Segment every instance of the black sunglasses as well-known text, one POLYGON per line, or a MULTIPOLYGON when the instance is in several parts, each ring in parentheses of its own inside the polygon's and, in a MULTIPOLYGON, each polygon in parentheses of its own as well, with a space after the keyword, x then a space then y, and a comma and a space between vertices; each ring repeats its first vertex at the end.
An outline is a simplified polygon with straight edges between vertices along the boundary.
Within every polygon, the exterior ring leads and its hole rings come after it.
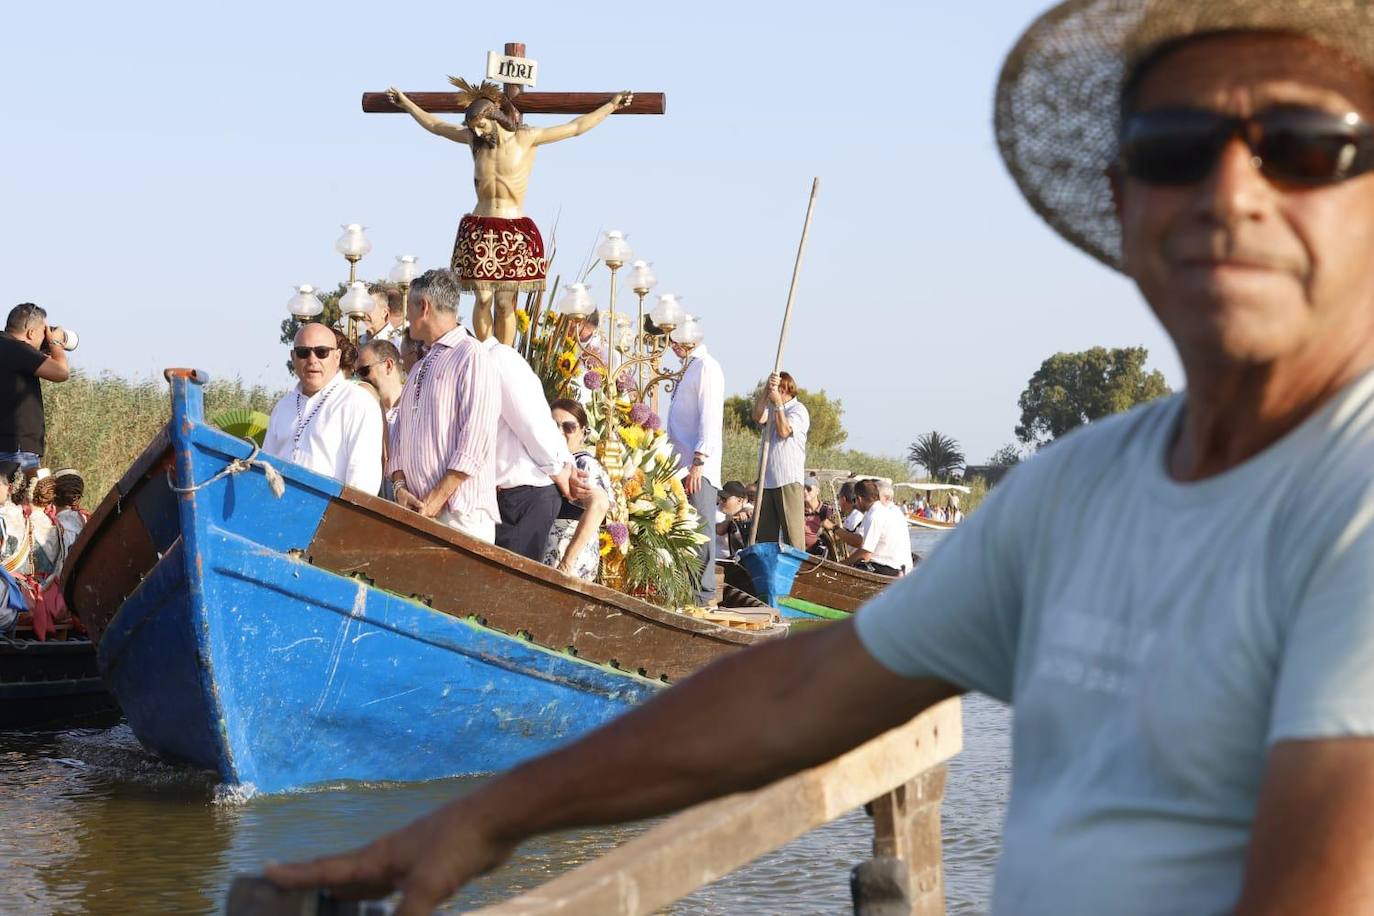
POLYGON ((326 359, 330 353, 336 351, 338 347, 320 346, 296 346, 291 349, 296 359, 305 360, 313 353, 317 359, 322 360, 326 359))
POLYGON ((571 435, 581 428, 580 424, 572 420, 567 421, 563 421, 559 424, 562 431, 565 435, 571 435))
POLYGON ((1211 173, 1230 140, 1240 138, 1251 151, 1262 174, 1274 182, 1304 186, 1320 186, 1342 182, 1374 169, 1374 129, 1353 112, 1343 115, 1305 106, 1275 106, 1248 117, 1229 116, 1203 109, 1183 108, 1139 112, 1125 118, 1120 135, 1120 163, 1126 174, 1145 183, 1160 185, 1185 185, 1200 182, 1211 173))
POLYGON ((365 365, 359 365, 355 367, 355 375, 360 378, 364 379, 368 379, 373 368, 384 364, 387 360, 383 360, 376 363, 365 365))

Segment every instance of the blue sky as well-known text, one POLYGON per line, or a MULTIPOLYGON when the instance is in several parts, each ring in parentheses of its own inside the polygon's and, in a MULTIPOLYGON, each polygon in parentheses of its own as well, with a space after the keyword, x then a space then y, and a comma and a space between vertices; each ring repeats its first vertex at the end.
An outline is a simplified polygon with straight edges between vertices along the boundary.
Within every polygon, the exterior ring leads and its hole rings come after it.
MULTIPOLYGON (((1055 351, 1143 344, 1175 388, 1183 381, 1173 349, 1131 285, 1059 240, 1028 210, 999 162, 990 125, 992 91, 1001 57, 1045 4, 1037 0, 984 3, 699 3, 688 4, 264 3, 24 4, 9 10, 0 72, 7 99, 0 209, 0 305, 35 300, 83 334, 75 365, 132 375, 181 364, 285 388, 277 327, 295 283, 329 286, 346 277, 346 264, 331 248, 343 222, 363 222, 375 246, 359 272, 383 276, 399 253, 416 254, 424 267, 446 265, 458 219, 472 203, 468 150, 428 134, 403 115, 362 115, 362 91, 446 89, 446 74, 481 76, 487 51, 521 40, 540 65, 540 90, 661 90, 668 94, 667 117, 616 117, 590 134, 541 150, 526 207, 549 237, 558 218, 556 272, 572 273, 603 228, 619 228, 704 325, 732 392, 746 389, 769 370, 812 175, 823 183, 784 362, 801 384, 843 398, 851 445, 893 455, 930 428, 957 437, 975 463, 1012 438, 1019 393, 1040 362, 1055 351)), ((604 270, 592 280, 599 300, 607 293, 604 270)))

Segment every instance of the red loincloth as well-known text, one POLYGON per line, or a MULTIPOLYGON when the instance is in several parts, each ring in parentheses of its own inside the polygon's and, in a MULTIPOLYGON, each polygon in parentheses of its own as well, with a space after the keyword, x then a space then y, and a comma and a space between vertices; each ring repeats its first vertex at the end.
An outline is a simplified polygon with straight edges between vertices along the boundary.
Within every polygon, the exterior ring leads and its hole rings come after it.
POLYGON ((527 217, 518 218, 480 217, 468 213, 460 222, 450 265, 459 278, 460 286, 465 291, 536 291, 545 289, 547 265, 542 238, 533 220, 527 217))

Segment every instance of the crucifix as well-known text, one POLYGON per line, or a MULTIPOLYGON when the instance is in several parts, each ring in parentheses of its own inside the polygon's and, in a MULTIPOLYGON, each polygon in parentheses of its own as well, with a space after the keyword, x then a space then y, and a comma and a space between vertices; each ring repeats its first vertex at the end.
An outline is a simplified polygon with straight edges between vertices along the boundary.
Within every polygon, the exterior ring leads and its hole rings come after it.
MULTIPOLYGON (((458 92, 406 93, 396 90, 363 93, 362 106, 365 113, 407 112, 430 133, 471 147, 477 204, 460 222, 451 262, 462 289, 476 294, 472 323, 475 336, 482 340, 494 334, 501 343, 510 345, 516 335, 516 302, 520 292, 534 293, 545 288, 547 265, 542 236, 522 209, 537 147, 581 135, 614 114, 664 114, 667 102, 663 93, 570 93, 524 92, 519 82, 474 84, 450 77, 458 92), (579 114, 571 121, 552 127, 533 127, 523 123, 523 114, 579 114), (462 125, 435 118, 435 113, 462 112, 462 125)), ((523 61, 524 44, 506 43, 506 65, 492 73, 520 78, 534 73, 534 61, 523 61)), ((532 75, 522 81, 532 84, 532 75)))

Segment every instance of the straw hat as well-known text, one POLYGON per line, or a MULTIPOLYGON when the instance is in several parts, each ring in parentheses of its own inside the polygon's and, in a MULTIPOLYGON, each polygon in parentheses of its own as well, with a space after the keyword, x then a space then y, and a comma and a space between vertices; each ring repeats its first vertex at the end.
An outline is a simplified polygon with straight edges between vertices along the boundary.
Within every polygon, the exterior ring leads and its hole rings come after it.
POLYGON ((1164 45, 1194 36, 1235 31, 1281 31, 1310 37, 1374 71, 1374 0, 1067 0, 1041 16, 1018 41, 1004 64, 996 92, 995 129, 1002 158, 1032 208, 1068 241, 1114 269, 1122 270, 1120 232, 1105 171, 1116 157, 1120 99, 1124 83, 1135 67, 1164 45))

